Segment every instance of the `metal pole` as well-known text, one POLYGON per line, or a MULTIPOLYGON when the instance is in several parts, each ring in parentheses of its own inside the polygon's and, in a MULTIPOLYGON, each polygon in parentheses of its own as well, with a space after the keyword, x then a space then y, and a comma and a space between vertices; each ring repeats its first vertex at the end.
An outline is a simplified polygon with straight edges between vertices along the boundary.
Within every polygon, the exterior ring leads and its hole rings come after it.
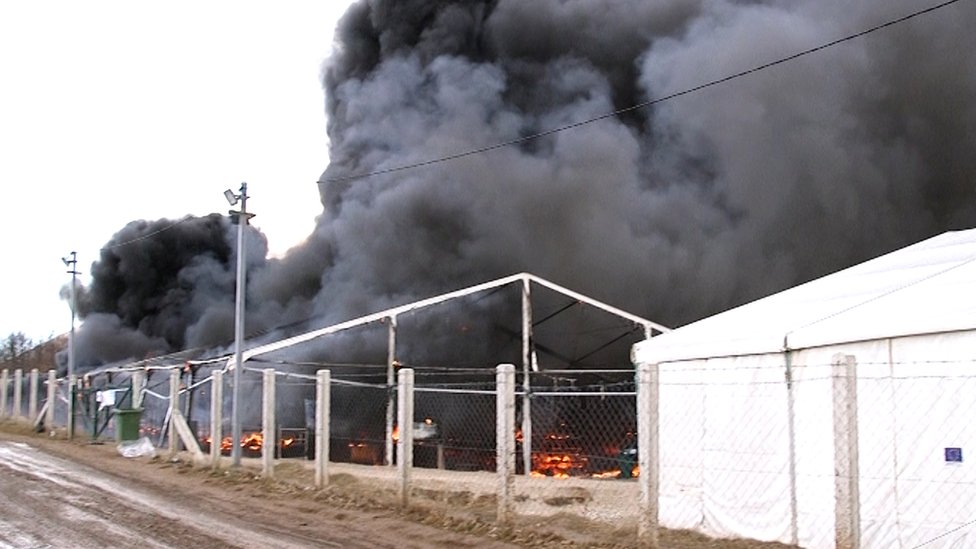
POLYGON ((527 476, 531 474, 532 464, 532 431, 531 408, 531 382, 530 378, 531 364, 531 341, 532 315, 530 281, 525 277, 522 281, 522 354, 523 388, 524 392, 523 399, 521 428, 522 432, 522 450, 523 474, 527 476))
POLYGON ((395 370, 396 362, 396 342, 397 320, 396 316, 389 317, 388 340, 387 381, 388 398, 386 414, 385 445, 385 456, 384 461, 386 465, 393 466, 393 453, 394 443, 392 437, 395 419, 395 395, 393 388, 396 381, 396 374, 395 370))
MULTIPOLYGON (((70 323, 68 346, 68 366, 67 377, 69 381, 75 379, 75 350, 74 339, 76 308, 76 279, 78 274, 77 267, 77 252, 71 251, 71 260, 61 259, 71 268, 67 272, 72 275, 71 283, 69 291, 70 295, 71 325, 70 323)), ((69 382, 68 393, 68 438, 72 440, 74 433, 75 397, 75 388, 73 384, 69 382)))
POLYGON ((68 369, 67 374, 69 378, 75 374, 74 336, 76 309, 76 278, 78 273, 76 268, 77 260, 77 255, 75 251, 70 252, 71 259, 65 262, 71 268, 67 272, 72 275, 71 285, 69 289, 70 295, 71 325, 70 323, 68 349, 68 369))
POLYGON ((240 395, 242 360, 242 344, 244 337, 244 305, 246 281, 246 271, 244 267, 245 247, 244 228, 249 219, 246 206, 247 202, 247 183, 242 181, 239 198, 241 205, 240 211, 232 212, 238 216, 236 292, 235 337, 235 364, 233 377, 232 400, 232 465, 237 468, 241 463, 241 450, 240 443, 242 435, 240 412, 240 395))

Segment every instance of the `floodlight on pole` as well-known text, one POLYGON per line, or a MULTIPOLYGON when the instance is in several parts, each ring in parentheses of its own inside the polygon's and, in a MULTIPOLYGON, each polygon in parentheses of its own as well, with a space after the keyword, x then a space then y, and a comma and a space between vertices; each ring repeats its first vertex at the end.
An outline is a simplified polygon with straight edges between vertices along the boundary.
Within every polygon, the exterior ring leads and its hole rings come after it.
POLYGON ((240 197, 231 190, 227 188, 224 193, 225 198, 231 206, 236 205, 240 197))
POLYGON ((239 211, 231 210, 230 215, 235 216, 238 224, 237 245, 237 263, 235 307, 235 363, 233 377, 231 425, 231 454, 233 466, 238 467, 241 462, 241 445, 242 433, 240 417, 240 394, 242 363, 242 347, 244 336, 244 308, 246 281, 246 271, 244 267, 245 247, 244 228, 248 221, 255 214, 249 214, 246 209, 247 201, 247 183, 243 182, 240 188, 240 194, 235 194, 230 188, 223 193, 230 205, 234 205, 240 202, 241 206, 239 211))

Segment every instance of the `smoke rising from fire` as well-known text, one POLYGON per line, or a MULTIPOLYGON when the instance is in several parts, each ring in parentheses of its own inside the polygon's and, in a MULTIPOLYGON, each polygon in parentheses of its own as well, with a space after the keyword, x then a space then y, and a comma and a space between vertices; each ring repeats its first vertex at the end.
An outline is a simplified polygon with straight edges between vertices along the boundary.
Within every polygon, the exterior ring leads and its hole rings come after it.
MULTIPOLYGON (((308 240, 281 259, 266 259, 261 244, 249 249, 248 331, 314 317, 339 320, 520 271, 528 271, 664 324, 678 325, 856 263, 945 230, 971 227, 976 219, 976 131, 975 11, 961 3, 791 62, 690 95, 511 147, 452 161, 372 177, 343 179, 508 141, 686 89, 848 35, 920 8, 910 0, 828 1, 588 1, 584 0, 404 1, 364 0, 353 5, 337 27, 335 55, 327 63, 324 79, 331 161, 321 178, 322 215, 308 240)), ((94 363, 230 340, 233 328, 233 229, 227 221, 215 216, 185 222, 157 235, 103 252, 84 297, 82 339, 91 338, 83 361, 94 363), (114 331, 130 343, 99 346, 91 341, 114 331)), ((130 223, 109 245, 149 232, 158 223, 130 223)))

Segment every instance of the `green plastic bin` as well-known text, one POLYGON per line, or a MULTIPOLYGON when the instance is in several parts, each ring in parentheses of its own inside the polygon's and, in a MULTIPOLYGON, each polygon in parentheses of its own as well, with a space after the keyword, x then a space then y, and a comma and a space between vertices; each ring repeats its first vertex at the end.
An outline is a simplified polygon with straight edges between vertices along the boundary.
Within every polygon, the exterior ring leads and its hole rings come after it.
POLYGON ((141 416, 143 409, 139 408, 132 409, 115 409, 116 427, 116 437, 119 442, 138 440, 140 435, 140 428, 141 416))

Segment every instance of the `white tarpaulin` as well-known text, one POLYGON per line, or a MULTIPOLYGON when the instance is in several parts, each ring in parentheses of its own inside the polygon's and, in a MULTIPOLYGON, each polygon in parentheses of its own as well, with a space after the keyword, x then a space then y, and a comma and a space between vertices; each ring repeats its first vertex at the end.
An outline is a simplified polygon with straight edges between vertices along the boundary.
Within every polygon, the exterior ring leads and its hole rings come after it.
POLYGON ((944 234, 862 264, 692 324, 635 345, 634 363, 657 363, 660 369, 660 521, 665 527, 693 529, 715 537, 741 537, 790 543, 812 548, 834 548, 838 517, 853 511, 861 548, 976 547, 976 440, 976 240, 976 229, 944 234), (837 357, 851 357, 854 363, 855 408, 845 422, 837 420, 837 375, 837 357), (837 472, 853 459, 856 481, 845 485, 837 472), (854 458, 842 452, 844 437, 854 437, 854 458), (855 486, 854 497, 840 498, 838 486, 855 486))

